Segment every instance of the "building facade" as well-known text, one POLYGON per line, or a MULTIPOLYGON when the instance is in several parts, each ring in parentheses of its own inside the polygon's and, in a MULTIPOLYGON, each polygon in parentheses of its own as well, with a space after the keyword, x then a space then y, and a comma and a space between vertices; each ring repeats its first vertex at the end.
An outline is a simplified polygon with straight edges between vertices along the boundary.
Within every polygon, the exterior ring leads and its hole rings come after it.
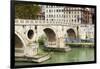
POLYGON ((88 36, 88 38, 94 38, 94 20, 95 22, 94 15, 94 9, 92 8, 84 7, 86 8, 82 7, 76 7, 62 6, 57 6, 53 5, 55 6, 48 5, 44 5, 40 8, 42 8, 42 12, 44 16, 45 17, 43 21, 47 24, 60 25, 66 25, 66 27, 69 26, 77 26, 78 28, 79 33, 79 37, 82 39, 86 39, 87 34, 88 36))

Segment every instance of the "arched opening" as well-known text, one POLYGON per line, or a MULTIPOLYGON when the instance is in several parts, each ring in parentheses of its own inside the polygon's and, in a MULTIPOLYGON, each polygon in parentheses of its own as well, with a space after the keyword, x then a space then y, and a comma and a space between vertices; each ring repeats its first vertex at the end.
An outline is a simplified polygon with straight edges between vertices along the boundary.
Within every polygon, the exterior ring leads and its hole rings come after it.
POLYGON ((68 29, 67 32, 68 35, 67 40, 69 42, 75 42, 76 40, 76 34, 74 30, 72 29, 68 29))
POLYGON ((15 34, 15 53, 18 53, 16 54, 20 53, 19 54, 24 53, 23 45, 24 47, 24 45, 19 37, 15 34))
POLYGON ((23 46, 23 44, 18 36, 15 34, 15 48, 22 48, 23 46))
POLYGON ((46 35, 49 42, 53 42, 56 41, 56 36, 55 32, 51 29, 50 28, 46 28, 45 30, 44 28, 44 31, 46 35))
POLYGON ((67 31, 69 39, 70 38, 76 38, 76 35, 74 30, 72 29, 68 29, 67 31))
POLYGON ((29 39, 32 39, 34 34, 33 30, 29 30, 27 35, 29 39))

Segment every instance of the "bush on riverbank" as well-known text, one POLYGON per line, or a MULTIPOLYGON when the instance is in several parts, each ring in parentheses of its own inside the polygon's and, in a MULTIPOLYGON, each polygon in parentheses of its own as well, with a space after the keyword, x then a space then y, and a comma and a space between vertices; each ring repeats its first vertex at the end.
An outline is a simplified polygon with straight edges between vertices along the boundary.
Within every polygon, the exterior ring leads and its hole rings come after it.
POLYGON ((44 35, 40 36, 38 40, 39 46, 41 46, 45 45, 45 43, 47 39, 48 38, 44 35))

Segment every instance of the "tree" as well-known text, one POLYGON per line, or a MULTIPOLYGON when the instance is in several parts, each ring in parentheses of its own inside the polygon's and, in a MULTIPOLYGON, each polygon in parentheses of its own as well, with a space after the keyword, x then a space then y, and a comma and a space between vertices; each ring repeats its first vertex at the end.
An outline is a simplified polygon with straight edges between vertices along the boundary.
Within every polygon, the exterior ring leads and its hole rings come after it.
POLYGON ((44 34, 40 36, 38 40, 39 45, 42 46, 40 45, 44 45, 47 40, 47 38, 45 34, 44 34))
POLYGON ((17 2, 19 3, 15 3, 15 18, 24 19, 36 19, 37 14, 40 13, 41 9, 39 8, 41 7, 35 4, 25 3, 21 3, 17 2))

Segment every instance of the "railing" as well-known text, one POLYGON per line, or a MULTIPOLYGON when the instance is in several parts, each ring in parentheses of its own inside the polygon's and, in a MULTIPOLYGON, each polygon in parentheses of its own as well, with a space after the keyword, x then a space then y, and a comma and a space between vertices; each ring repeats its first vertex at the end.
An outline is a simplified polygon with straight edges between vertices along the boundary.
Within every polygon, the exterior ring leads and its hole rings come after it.
POLYGON ((15 24, 41 24, 41 23, 45 24, 45 20, 37 20, 25 19, 15 19, 15 24))
POLYGON ((94 24, 81 24, 69 23, 69 24, 65 22, 54 22, 56 21, 52 22, 54 21, 49 22, 51 21, 42 20, 38 20, 26 19, 15 19, 15 25, 19 25, 17 24, 24 25, 31 25, 29 24, 33 25, 31 24, 36 25, 49 25, 47 24, 52 25, 63 25, 72 26, 70 25, 75 26, 79 25, 82 26, 88 26, 89 25, 94 26, 94 24))

